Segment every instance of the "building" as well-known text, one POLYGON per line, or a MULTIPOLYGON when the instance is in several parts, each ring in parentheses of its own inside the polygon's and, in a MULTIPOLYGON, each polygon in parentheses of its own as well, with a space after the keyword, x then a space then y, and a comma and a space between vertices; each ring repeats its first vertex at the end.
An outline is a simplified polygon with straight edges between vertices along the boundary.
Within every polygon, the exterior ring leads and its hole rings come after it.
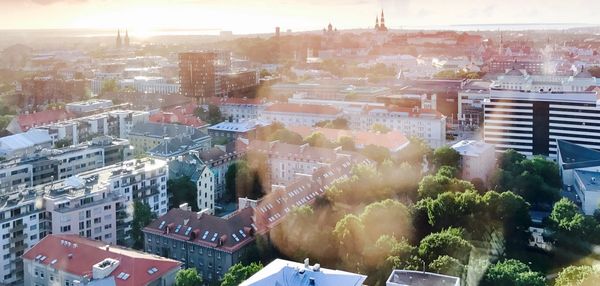
POLYGON ((234 141, 238 138, 255 139, 257 130, 271 125, 269 123, 254 119, 249 119, 242 121, 224 121, 220 123, 208 127, 208 134, 214 139, 220 138, 229 141, 234 141))
POLYGON ((333 106, 306 104, 274 103, 266 108, 260 115, 259 119, 272 123, 277 122, 281 123, 287 126, 296 125, 305 126, 314 127, 316 123, 329 120, 333 120, 343 115, 341 110, 333 106))
POLYGON ((210 125, 196 116, 197 105, 193 104, 187 104, 185 105, 180 105, 170 108, 165 109, 161 111, 151 114, 149 118, 149 122, 158 123, 172 123, 179 124, 196 128, 203 130, 207 128, 210 125))
POLYGON ((43 149, 30 154, 0 162, 0 192, 21 189, 24 187, 31 187, 50 182, 54 180, 61 180, 79 173, 118 163, 132 158, 133 152, 127 140, 121 139, 115 139, 108 137, 97 137, 88 143, 57 149, 43 149))
POLYGON ((531 75, 521 70, 515 69, 514 67, 501 75, 499 75, 492 85, 494 88, 531 91, 580 92, 585 91, 590 87, 596 85, 596 78, 592 76, 589 72, 582 67, 580 71, 574 75, 570 76, 564 75, 531 75))
POLYGON ((154 254, 180 261, 186 269, 195 267, 206 283, 218 282, 232 265, 242 261, 246 253, 255 240, 254 236, 255 230, 252 220, 253 208, 245 208, 226 218, 221 218, 200 212, 196 213, 185 209, 174 208, 164 215, 159 217, 144 229, 144 252, 154 254))
POLYGON ((95 137, 106 135, 123 139, 127 139, 127 135, 135 124, 148 121, 149 113, 145 111, 121 110, 114 110, 88 116, 68 120, 56 123, 40 126, 34 129, 46 130, 51 137, 53 144, 60 140, 68 145, 73 145, 88 141, 95 137))
POLYGON ((458 92, 458 110, 457 115, 460 125, 465 126, 479 126, 483 125, 484 117, 484 100, 489 99, 490 89, 492 82, 484 80, 469 80, 458 92))
POLYGON ((509 90, 493 88, 490 92, 490 99, 484 103, 484 136, 485 142, 495 145, 497 151, 513 149, 525 155, 541 155, 556 158, 556 139, 564 140, 593 149, 600 149, 599 138, 594 131, 599 129, 600 109, 597 104, 599 96, 594 92, 570 92, 509 90))
POLYGON ((239 98, 248 97, 254 97, 259 85, 259 74, 258 70, 232 70, 226 72, 218 73, 217 75, 220 79, 220 85, 218 93, 217 91, 217 96, 224 97, 235 97, 239 98))
POLYGON ((214 175, 215 199, 221 199, 224 194, 226 185, 225 176, 229 166, 246 154, 246 146, 238 141, 234 141, 224 145, 216 145, 212 148, 202 151, 194 151, 197 157, 201 160, 202 164, 206 165, 214 175))
POLYGON ((319 127, 289 126, 287 129, 300 135, 305 139, 315 133, 321 133, 331 142, 338 142, 340 138, 347 137, 352 139, 357 149, 363 149, 369 145, 373 145, 383 147, 387 149, 391 152, 397 152, 408 146, 410 142, 407 137, 400 132, 396 131, 390 131, 386 133, 381 133, 370 131, 336 129, 319 127))
POLYGON ((13 134, 16 134, 28 131, 30 128, 34 128, 38 126, 42 126, 48 124, 55 123, 69 119, 73 117, 73 115, 68 113, 65 109, 60 109, 56 110, 48 110, 37 112, 22 114, 20 114, 14 117, 7 126, 5 129, 13 134))
POLYGON ((221 51, 205 51, 203 52, 188 52, 179 54, 179 66, 180 72, 179 76, 180 88, 181 93, 185 96, 194 98, 199 101, 203 101, 211 97, 218 96, 220 93, 221 84, 217 73, 229 71, 231 64, 230 53, 221 51))
POLYGON ((66 285, 70 286, 79 285, 113 285, 117 286, 138 285, 174 285, 175 277, 181 266, 180 262, 148 254, 91 240, 74 235, 57 235, 53 234, 46 237, 24 254, 25 285, 66 285))
POLYGON ((202 162, 198 156, 198 152, 189 152, 189 153, 179 156, 175 159, 168 162, 169 168, 169 178, 173 180, 184 177, 188 178, 196 186, 197 198, 196 206, 200 210, 205 211, 210 214, 215 214, 215 185, 213 172, 204 164, 202 162))
POLYGON ((504 73, 508 70, 514 69, 521 70, 525 70, 529 74, 543 74, 546 68, 544 61, 539 59, 533 58, 521 58, 515 61, 514 57, 503 57, 493 59, 488 63, 490 73, 504 73))
POLYGON ((53 146, 52 139, 47 131, 43 130, 37 130, 33 129, 23 133, 1 137, 0 138, 0 157, 7 159, 9 159, 29 154, 41 149, 53 146))
POLYGON ((133 126, 128 135, 131 144, 135 147, 136 153, 142 153, 150 151, 153 156, 167 157, 176 156, 184 152, 191 150, 204 150, 210 148, 211 144, 211 138, 206 133, 202 132, 198 129, 188 126, 176 124, 141 122, 133 126))
POLYGON ((385 22, 384 13, 382 9, 381 13, 381 17, 380 19, 377 15, 376 19, 375 30, 377 32, 387 32, 388 30, 388 29, 385 24, 385 22))
POLYGON ((410 108, 406 108, 394 106, 386 106, 382 107, 376 106, 366 106, 362 108, 349 108, 345 110, 345 118, 348 120, 350 129, 355 130, 370 130, 376 124, 384 126, 391 130, 397 131, 409 137, 417 137, 423 139, 431 148, 436 148, 444 145, 446 137, 446 117, 436 110, 428 109, 423 109, 416 107, 410 108))
POLYGON ((111 108, 113 105, 112 100, 102 99, 94 99, 92 100, 84 101, 67 103, 65 106, 65 110, 70 113, 80 116, 89 114, 101 111, 105 109, 111 108))
POLYGON ((35 192, 31 191, 25 192, 16 192, 0 195, 0 232, 2 236, 2 247, 0 254, 3 258, 4 267, 0 268, 0 284, 5 285, 23 285, 24 274, 23 269, 23 263, 21 259, 25 251, 37 244, 41 236, 45 235, 46 231, 40 222, 44 217, 43 209, 37 205, 39 195, 35 192))
POLYGON ((451 146, 451 148, 458 152, 461 157, 460 163, 462 175, 461 176, 462 179, 471 181, 475 179, 481 179, 484 183, 488 181, 496 168, 496 154, 494 145, 480 141, 468 140, 463 140, 451 146))
POLYGON ((563 185, 569 192, 575 192, 576 195, 574 199, 576 203, 580 206, 586 215, 591 215, 599 207, 600 201, 600 186, 597 181, 600 176, 599 168, 600 166, 600 151, 589 148, 563 140, 557 140, 557 155, 559 170, 563 185))
POLYGON ((260 286, 283 285, 294 286, 317 285, 333 285, 356 286, 362 286, 367 276, 355 273, 331 269, 323 268, 318 264, 311 266, 309 264, 309 260, 306 258, 304 264, 281 259, 276 259, 259 271, 245 281, 240 284, 240 286, 260 286))
POLYGON ((386 282, 386 286, 423 286, 427 285, 444 286, 461 286, 460 278, 446 275, 421 271, 407 270, 393 270, 390 276, 386 282))
POLYGON ((243 121, 247 120, 258 119, 260 114, 266 109, 267 103, 263 100, 252 98, 234 98, 226 97, 220 98, 214 97, 207 100, 208 104, 210 104, 218 106, 223 117, 233 122, 243 121))
MULTIPOLYGON (((371 164, 372 162, 364 157, 359 155, 342 155, 333 163, 319 168, 315 170, 309 170, 303 173, 297 173, 294 179, 284 186, 280 185, 274 185, 269 193, 255 203, 254 212, 254 223, 258 233, 266 233, 279 224, 286 215, 295 208, 305 205, 312 204, 318 197, 323 196, 325 192, 336 180, 349 177, 353 166, 360 164, 371 164)), ((248 199, 239 198, 240 206, 246 205, 248 199)))

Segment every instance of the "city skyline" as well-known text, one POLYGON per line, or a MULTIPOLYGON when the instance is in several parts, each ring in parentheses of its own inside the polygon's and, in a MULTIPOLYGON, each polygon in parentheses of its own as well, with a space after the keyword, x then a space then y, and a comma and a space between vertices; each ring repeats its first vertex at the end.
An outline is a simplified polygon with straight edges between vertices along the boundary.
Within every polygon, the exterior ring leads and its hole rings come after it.
POLYGON ((600 24, 593 11, 600 9, 600 3, 588 0, 581 0, 547 3, 540 0, 529 1, 525 4, 515 0, 506 1, 499 3, 490 0, 478 1, 459 0, 452 3, 455 9, 449 9, 448 4, 442 0, 418 1, 407 0, 399 1, 380 0, 376 1, 363 1, 359 0, 347 1, 329 1, 325 4, 312 0, 297 3, 293 1, 276 2, 272 0, 268 0, 250 4, 231 0, 217 2, 186 0, 167 1, 163 0, 140 1, 88 0, 31 0, 23 1, 9 0, 0 2, 0 28, 5 29, 127 29, 137 37, 149 36, 156 30, 173 29, 229 30, 237 34, 246 34, 272 32, 275 26, 280 26, 284 30, 300 31, 321 29, 331 22, 336 27, 342 29, 369 28, 374 25, 376 17, 381 10, 385 10, 388 28, 430 27, 454 25, 490 25, 542 23, 581 24, 600 24))

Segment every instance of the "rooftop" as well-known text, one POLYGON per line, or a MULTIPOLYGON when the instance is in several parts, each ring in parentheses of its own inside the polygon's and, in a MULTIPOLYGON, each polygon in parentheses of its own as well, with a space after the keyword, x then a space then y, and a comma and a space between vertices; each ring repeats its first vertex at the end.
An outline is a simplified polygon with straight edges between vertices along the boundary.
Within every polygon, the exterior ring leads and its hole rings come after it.
POLYGON ((342 137, 348 137, 353 138, 358 148, 364 147, 370 145, 374 145, 384 147, 392 151, 398 151, 409 144, 409 140, 401 133, 397 131, 392 131, 385 133, 381 133, 366 131, 337 129, 316 127, 296 126, 289 126, 289 130, 299 134, 304 138, 305 138, 316 132, 322 133, 329 141, 337 141, 342 137))
POLYGON ((280 259, 276 259, 245 281, 240 284, 240 286, 271 286, 275 285, 302 286, 316 285, 321 286, 361 286, 368 276, 349 272, 322 268, 317 263, 314 266, 280 259))
POLYGON ((494 145, 482 141, 470 140, 463 140, 458 142, 450 147, 456 150, 460 155, 473 156, 479 156, 487 151, 494 153, 494 145))
POLYGON ((589 148, 573 143, 563 140, 557 140, 557 147, 560 158, 562 164, 561 168, 566 169, 572 169, 592 167, 600 166, 600 151, 589 148))
POLYGON ((247 132, 256 129, 256 128, 268 125, 269 123, 256 120, 246 120, 239 122, 234 122, 224 121, 209 127, 208 130, 220 131, 239 132, 247 132))
POLYGON ((460 286, 460 278, 456 277, 421 271, 401 270, 393 270, 387 282, 387 286, 460 286))
POLYGON ((188 241, 201 245, 214 248, 219 248, 225 251, 232 252, 253 241, 255 229, 252 220, 253 208, 245 208, 226 219, 211 215, 194 212, 177 208, 173 208, 164 215, 151 222, 143 231, 146 232, 188 241))
POLYGON ((281 103, 276 103, 267 107, 264 111, 271 112, 296 113, 314 114, 325 115, 337 115, 341 113, 340 110, 332 106, 311 104, 303 104, 281 103))
POLYGON ((114 277, 115 285, 120 286, 146 285, 156 280, 170 272, 180 268, 180 262, 116 246, 106 246, 103 242, 91 240, 75 235, 60 235, 50 234, 44 238, 23 255, 23 259, 48 266, 60 271, 66 272, 77 276, 86 277, 91 280, 95 271, 94 265, 107 262, 111 264, 103 268, 107 269, 116 266, 108 275, 114 277))

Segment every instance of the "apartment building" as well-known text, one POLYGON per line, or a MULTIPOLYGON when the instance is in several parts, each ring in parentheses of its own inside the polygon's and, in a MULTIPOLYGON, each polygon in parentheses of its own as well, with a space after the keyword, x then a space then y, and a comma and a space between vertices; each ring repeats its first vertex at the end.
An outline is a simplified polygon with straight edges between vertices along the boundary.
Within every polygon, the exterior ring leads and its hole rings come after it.
POLYGON ((215 199, 221 199, 224 195, 226 184, 225 179, 225 175, 230 165, 234 163, 238 159, 242 158, 246 153, 246 145, 238 141, 228 143, 227 145, 216 145, 210 149, 202 151, 192 151, 200 160, 202 164, 206 165, 214 175, 213 179, 215 192, 215 199))
POLYGON ((498 152, 509 149, 513 149, 525 155, 541 155, 556 158, 556 140, 564 140, 594 149, 600 149, 599 137, 596 131, 600 129, 600 108, 596 92, 548 92, 498 89, 494 88, 490 93, 490 99, 485 102, 484 138, 487 143, 494 144, 498 152))
POLYGON ((431 148, 436 148, 444 145, 446 137, 446 116, 435 110, 429 109, 422 109, 417 107, 411 108, 406 108, 394 106, 387 106, 383 107, 373 106, 367 106, 360 108, 349 108, 345 110, 345 116, 348 120, 351 129, 358 130, 370 130, 375 124, 382 125, 392 130, 398 131, 409 137, 417 137, 423 139, 431 148))
POLYGON ((95 137, 105 135, 125 139, 131 130, 132 126, 140 122, 148 122, 149 113, 145 111, 114 110, 97 114, 68 120, 56 123, 36 127, 35 130, 46 130, 52 139, 52 142, 55 143, 60 140, 65 140, 70 144, 74 145, 88 141, 95 137))
POLYGON ((221 218, 200 212, 196 213, 185 209, 174 208, 164 215, 159 217, 144 229, 144 251, 153 254, 181 261, 186 268, 194 267, 203 278, 204 282, 209 284, 218 282, 231 266, 243 261, 244 256, 255 240, 254 236, 255 230, 252 219, 253 209, 248 207, 238 211, 227 218, 221 218))
POLYGON ((191 150, 204 150, 210 148, 211 142, 211 138, 205 133, 193 127, 175 124, 156 123, 148 122, 142 122, 135 125, 130 131, 128 137, 131 143, 135 148, 136 153, 142 153, 150 151, 153 156, 159 156, 165 158, 179 155, 184 152, 191 150), (161 146, 160 149, 155 147, 161 146))
POLYGON ((169 168, 169 179, 177 179, 182 177, 186 177, 196 186, 197 198, 196 204, 197 208, 210 214, 214 214, 215 196, 215 188, 214 175, 210 169, 201 161, 196 152, 192 152, 179 156, 175 159, 168 162, 169 168))
POLYGON ((494 147, 494 145, 480 141, 470 140, 461 140, 450 147, 459 153, 461 157, 460 164, 462 173, 461 178, 464 180, 469 180, 480 179, 484 182, 488 182, 491 176, 496 169, 496 153, 494 147))
POLYGON ((596 86, 596 78, 591 75, 588 71, 583 68, 574 75, 557 75, 553 74, 549 75, 544 74, 534 75, 527 74, 527 73, 514 67, 498 77, 493 83, 493 87, 500 89, 507 89, 531 91, 544 91, 567 92, 580 92, 585 91, 591 86, 596 86))
POLYGON ((342 111, 335 107, 326 105, 304 104, 280 103, 275 103, 270 105, 260 114, 259 119, 268 122, 279 122, 285 125, 296 125, 313 127, 318 122, 329 120, 333 120, 343 115, 342 111))
POLYGON ((0 242, 2 246, 0 253, 2 260, 3 267, 0 267, 0 285, 23 285, 23 264, 21 258, 25 251, 34 246, 45 233, 41 223, 40 223, 44 216, 43 209, 38 206, 38 202, 39 194, 34 191, 20 191, 0 195, 0 242))
POLYGON ((207 100, 207 104, 208 103, 219 107, 221 113, 224 118, 236 122, 259 118, 259 116, 268 104, 263 100, 255 98, 245 98, 213 97, 207 100))
POLYGON ((89 285, 108 285, 123 286, 130 285, 151 286, 174 285, 175 277, 181 266, 180 262, 104 243, 73 235, 63 235, 54 234, 47 236, 23 255, 24 267, 24 279, 25 285, 37 285, 41 286, 62 285, 68 286, 89 285))
POLYGON ((58 149, 44 149, 28 155, 13 159, 0 162, 0 192, 13 190, 25 187, 30 187, 50 182, 53 180, 61 180, 77 174, 120 162, 131 159, 133 155, 133 151, 126 139, 116 139, 106 136, 94 138, 91 142, 58 149))

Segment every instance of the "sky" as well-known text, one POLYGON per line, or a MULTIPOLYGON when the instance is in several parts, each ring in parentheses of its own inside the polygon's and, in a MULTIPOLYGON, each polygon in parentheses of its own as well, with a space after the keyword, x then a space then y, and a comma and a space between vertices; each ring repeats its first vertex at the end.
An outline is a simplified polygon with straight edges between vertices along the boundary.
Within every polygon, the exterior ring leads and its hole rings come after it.
POLYGON ((283 31, 289 29, 296 31, 322 29, 330 22, 339 29, 368 28, 373 26, 378 13, 384 8, 388 27, 397 28, 420 26, 440 26, 469 24, 570 23, 600 24, 600 18, 596 15, 600 8, 600 1, 595 0, 414 0, 0 0, 0 29, 79 29, 83 28, 106 29, 128 29, 133 34, 142 35, 156 29, 204 29, 232 31, 237 34, 271 32, 279 25, 283 31))

